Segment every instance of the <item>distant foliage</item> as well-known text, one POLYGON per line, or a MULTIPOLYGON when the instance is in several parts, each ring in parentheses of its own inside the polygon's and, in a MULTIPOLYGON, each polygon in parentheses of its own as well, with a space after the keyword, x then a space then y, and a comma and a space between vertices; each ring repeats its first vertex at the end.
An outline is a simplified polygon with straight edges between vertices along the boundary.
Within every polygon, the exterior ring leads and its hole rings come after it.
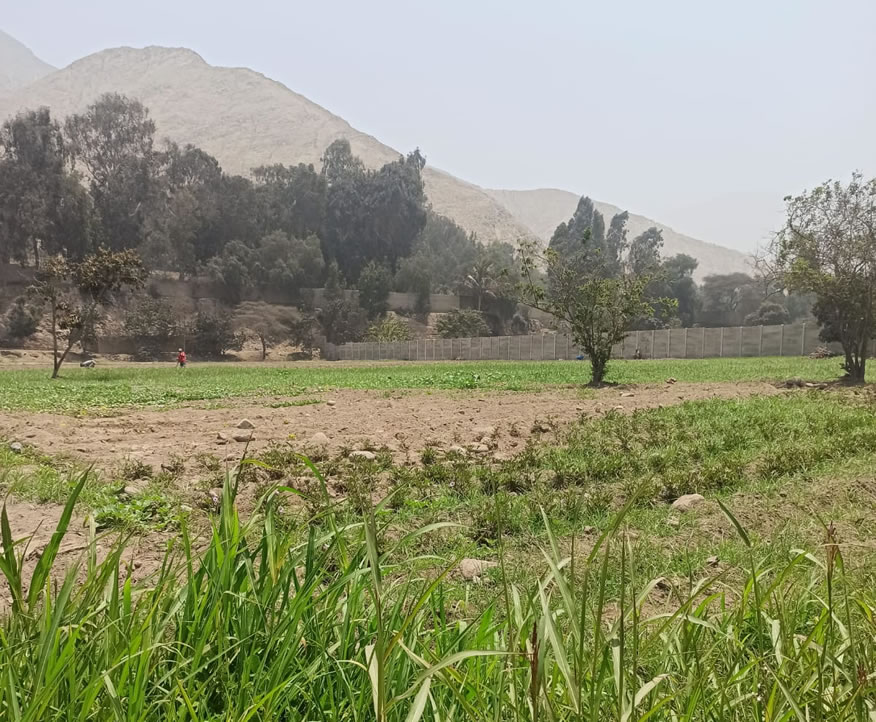
POLYGON ((490 335, 489 328, 481 312, 474 310, 455 310, 446 314, 437 322, 436 327, 439 336, 443 338, 458 338, 481 337, 490 335))
POLYGON ((167 348, 169 340, 179 333, 181 324, 175 309, 168 300, 146 296, 139 296, 124 315, 124 331, 136 341, 136 357, 140 360, 158 359, 167 348))
POLYGON ((11 340, 21 341, 33 335, 38 329, 40 321, 43 315, 43 307, 38 303, 31 302, 27 297, 18 297, 7 312, 2 325, 4 335, 11 340))
POLYGON ((768 301, 761 304, 758 310, 745 318, 745 325, 749 326, 772 325, 780 325, 790 323, 790 316, 788 311, 782 304, 772 301, 768 301))
POLYGON ((366 336, 366 341, 391 342, 406 341, 411 340, 414 336, 409 326, 403 321, 395 317, 387 317, 371 325, 368 329, 366 336))
POLYGON ((188 347, 189 355, 207 358, 220 358, 226 355, 229 351, 242 349, 245 336, 236 331, 233 320, 230 314, 221 312, 217 313, 202 311, 196 315, 190 330, 190 337, 191 341, 188 347))
POLYGON ((261 347, 262 360, 266 360, 268 348, 290 338, 291 328, 296 319, 293 311, 287 307, 271 305, 260 302, 247 302, 242 304, 235 310, 234 323, 239 332, 245 336, 258 340, 261 347))
POLYGON ((384 315, 387 311, 389 295, 392 287, 392 275, 387 267, 371 261, 362 271, 358 282, 359 298, 359 304, 371 319, 384 315))

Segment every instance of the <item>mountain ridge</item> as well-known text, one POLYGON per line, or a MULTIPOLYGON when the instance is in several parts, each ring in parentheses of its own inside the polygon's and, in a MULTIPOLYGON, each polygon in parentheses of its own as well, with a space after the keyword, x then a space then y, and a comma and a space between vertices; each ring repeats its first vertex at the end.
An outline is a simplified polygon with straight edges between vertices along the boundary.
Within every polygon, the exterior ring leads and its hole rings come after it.
POLYGON ((0 29, 0 93, 8 92, 27 85, 57 69, 37 57, 28 47, 0 29))
MULTIPOLYGON (((283 84, 249 68, 229 68, 210 65, 198 53, 187 48, 167 48, 153 45, 142 48, 122 47, 103 50, 80 59, 21 88, 0 95, 0 120, 27 108, 47 105, 58 118, 83 110, 105 92, 119 92, 144 102, 157 126, 157 138, 195 144, 217 158, 226 172, 248 175, 255 166, 274 164, 320 163, 321 154, 331 142, 344 137, 367 167, 378 167, 397 158, 402 154, 283 84)), ((568 195, 577 203, 577 197, 564 191, 550 201, 554 205, 540 215, 526 212, 513 194, 539 191, 490 191, 428 165, 423 173, 427 196, 435 212, 447 215, 484 242, 515 242, 519 239, 548 240, 544 227, 568 219, 568 195)), ((667 238, 665 253, 689 252, 701 261, 701 271, 714 265, 705 257, 719 247, 676 234, 685 241, 676 249, 674 239, 667 238)))

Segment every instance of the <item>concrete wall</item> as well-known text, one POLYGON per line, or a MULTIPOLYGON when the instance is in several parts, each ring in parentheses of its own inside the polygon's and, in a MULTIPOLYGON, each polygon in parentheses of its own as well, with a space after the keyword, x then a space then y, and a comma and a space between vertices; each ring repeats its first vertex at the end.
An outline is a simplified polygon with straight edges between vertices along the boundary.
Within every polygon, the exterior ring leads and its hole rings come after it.
MULTIPOLYGON (((819 328, 813 324, 796 324, 782 326, 670 329, 631 332, 613 350, 613 358, 633 359, 638 348, 643 358, 667 358, 690 359, 696 358, 807 355, 823 344, 818 338, 819 328)), ((457 339, 418 339, 405 342, 383 343, 374 342, 352 343, 338 346, 327 345, 324 356, 329 360, 411 360, 422 361, 445 360, 572 360, 582 354, 569 337, 559 334, 544 334, 539 336, 507 336, 457 339)))

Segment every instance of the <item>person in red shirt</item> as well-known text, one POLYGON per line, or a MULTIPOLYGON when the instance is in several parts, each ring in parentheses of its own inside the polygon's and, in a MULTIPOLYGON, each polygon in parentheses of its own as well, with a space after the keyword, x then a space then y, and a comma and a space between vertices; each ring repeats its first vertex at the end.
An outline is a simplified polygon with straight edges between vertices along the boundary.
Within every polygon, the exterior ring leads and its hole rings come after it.
POLYGON ((178 354, 178 365, 181 369, 186 367, 187 359, 185 351, 180 347, 178 354))

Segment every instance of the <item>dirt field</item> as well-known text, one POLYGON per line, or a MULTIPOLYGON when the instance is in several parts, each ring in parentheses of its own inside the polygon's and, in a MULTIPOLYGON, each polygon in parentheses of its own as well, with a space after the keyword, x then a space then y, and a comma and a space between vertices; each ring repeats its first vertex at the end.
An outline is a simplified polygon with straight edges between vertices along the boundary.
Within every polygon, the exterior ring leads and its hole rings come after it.
POLYGON ((163 411, 134 411, 107 418, 79 418, 45 413, 7 412, 0 414, 0 437, 22 442, 50 455, 66 455, 111 471, 128 458, 152 465, 156 469, 176 455, 188 460, 199 453, 209 453, 230 461, 240 458, 246 443, 233 441, 237 424, 246 418, 254 425, 250 449, 256 451, 274 443, 292 441, 297 448, 311 447, 314 434, 325 434, 329 451, 370 447, 390 449, 398 462, 428 446, 443 448, 475 444, 486 434, 495 437, 495 455, 511 456, 534 433, 543 433, 582 416, 593 417, 614 409, 624 412, 709 398, 732 398, 780 393, 774 385, 765 383, 723 384, 683 384, 679 383, 598 390, 584 396, 570 389, 531 393, 411 392, 340 391, 307 396, 321 403, 304 406, 270 407, 287 401, 278 396, 255 403, 250 399, 231 400, 221 408, 201 403, 163 411))

